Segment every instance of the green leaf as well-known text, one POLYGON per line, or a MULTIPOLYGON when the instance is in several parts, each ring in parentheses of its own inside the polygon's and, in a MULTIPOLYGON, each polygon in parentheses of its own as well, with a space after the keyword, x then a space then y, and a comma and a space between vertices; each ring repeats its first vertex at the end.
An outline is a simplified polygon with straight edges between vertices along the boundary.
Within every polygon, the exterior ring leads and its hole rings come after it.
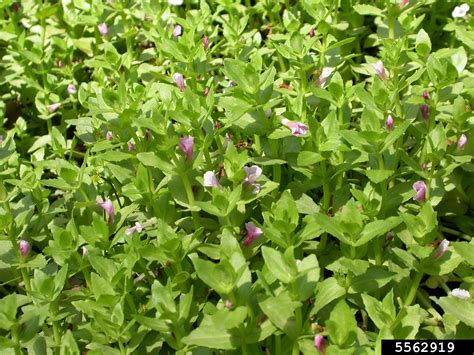
POLYGON ((298 154, 297 162, 298 166, 307 166, 315 164, 321 161, 325 160, 325 158, 320 154, 315 152, 309 151, 303 151, 298 154))
POLYGON ((431 41, 429 37, 429 36, 424 29, 420 29, 418 33, 416 39, 415 46, 417 53, 425 57, 430 53, 431 49, 431 41))
POLYGON ((148 166, 155 168, 156 168, 169 175, 173 175, 175 172, 175 167, 171 164, 170 163, 165 161, 158 157, 155 153, 151 152, 142 152, 144 153, 139 153, 137 154, 137 158, 143 165, 148 166))
POLYGON ((369 316, 376 326, 380 329, 388 325, 392 324, 395 318, 395 310, 393 302, 393 290, 391 290, 385 297, 383 302, 378 301, 377 299, 367 294, 362 294, 362 298, 367 312, 369 316))
POLYGON ((313 217, 323 230, 328 233, 340 240, 340 241, 350 245, 352 241, 345 236, 343 230, 338 222, 333 218, 328 217, 328 216, 321 213, 317 213, 313 217))
POLYGON ((216 264, 210 261, 199 259, 195 253, 191 259, 192 261, 198 276, 201 280, 222 296, 228 295, 233 289, 235 285, 235 272, 230 264, 225 260, 218 264, 216 264))
POLYGON ((265 263, 270 272, 277 278, 284 283, 290 283, 296 275, 296 267, 294 268, 290 267, 287 262, 284 258, 282 254, 274 249, 264 246, 262 249, 262 253, 265 263))
POLYGON ((451 244, 455 251, 468 263, 472 266, 474 266, 474 244, 465 242, 455 242, 451 244))
POLYGON ((388 271, 384 268, 380 267, 373 267, 368 269, 366 273, 360 275, 353 278, 352 283, 349 289, 349 293, 355 293, 370 292, 374 290, 379 289, 391 281, 395 277, 396 273, 388 271))
POLYGON ((345 295, 346 291, 344 287, 340 286, 338 282, 334 277, 330 277, 321 282, 318 283, 316 288, 315 295, 315 302, 311 311, 310 316, 316 315, 321 309, 333 301, 345 295))
POLYGON ((366 172, 366 174, 370 181, 376 184, 378 184, 381 182, 386 180, 394 174, 394 170, 384 170, 377 169, 373 170, 370 170, 366 172))
POLYGON ((350 345, 356 340, 357 336, 357 323, 352 311, 344 299, 340 300, 330 314, 329 320, 327 320, 325 324, 327 329, 329 333, 329 337, 332 342, 342 347, 345 347, 350 345))
POLYGON ((378 220, 368 223, 364 228, 360 234, 354 246, 358 247, 363 245, 367 243, 371 240, 376 237, 381 236, 392 230, 402 222, 402 219, 399 217, 390 217, 384 220, 378 220))
POLYGON ((435 297, 429 297, 440 306, 447 313, 455 317, 470 327, 474 327, 474 305, 471 300, 464 300, 451 296, 447 297, 442 297, 438 299, 435 297))
POLYGON ((353 6, 353 10, 359 14, 361 15, 378 16, 382 16, 384 12, 380 9, 376 7, 371 5, 366 5, 358 4, 353 6))
POLYGON ((229 79, 233 81, 246 92, 250 94, 254 94, 258 91, 259 85, 259 78, 257 73, 253 67, 249 64, 238 60, 230 59, 225 58, 224 63, 224 71, 229 79))
POLYGON ((294 314, 296 309, 301 306, 301 303, 293 301, 287 291, 284 291, 277 296, 273 297, 259 297, 259 305, 262 310, 268 317, 272 323, 291 337, 297 337, 296 331, 295 318, 294 314))

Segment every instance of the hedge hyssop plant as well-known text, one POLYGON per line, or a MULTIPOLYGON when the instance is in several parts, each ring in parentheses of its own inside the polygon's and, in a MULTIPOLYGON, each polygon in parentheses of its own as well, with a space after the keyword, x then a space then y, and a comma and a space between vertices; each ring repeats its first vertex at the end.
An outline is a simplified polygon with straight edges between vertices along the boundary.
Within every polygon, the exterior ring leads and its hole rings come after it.
POLYGON ((340 1, 323 0, 217 1, 113 1, 7 2, 0 4, 0 96, 0 350, 2 354, 41 353, 76 354, 174 353, 379 354, 382 339, 448 339, 472 337, 474 330, 474 227, 473 130, 474 77, 473 72, 474 22, 469 5, 451 1, 416 0, 340 1))

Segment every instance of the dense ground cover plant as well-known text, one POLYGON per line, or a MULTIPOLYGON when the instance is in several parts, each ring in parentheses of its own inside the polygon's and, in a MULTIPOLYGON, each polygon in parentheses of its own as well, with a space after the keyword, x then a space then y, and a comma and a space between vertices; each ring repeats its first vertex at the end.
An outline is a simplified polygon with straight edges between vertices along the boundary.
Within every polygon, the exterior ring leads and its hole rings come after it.
POLYGON ((380 353, 380 339, 447 339, 472 337, 474 330, 474 244, 472 143, 474 84, 472 57, 474 35, 469 5, 451 1, 268 0, 241 4, 233 1, 106 1, 14 2, 7 0, 0 3, 0 97, 0 352, 7 353, 197 353, 290 353, 365 354, 380 353))

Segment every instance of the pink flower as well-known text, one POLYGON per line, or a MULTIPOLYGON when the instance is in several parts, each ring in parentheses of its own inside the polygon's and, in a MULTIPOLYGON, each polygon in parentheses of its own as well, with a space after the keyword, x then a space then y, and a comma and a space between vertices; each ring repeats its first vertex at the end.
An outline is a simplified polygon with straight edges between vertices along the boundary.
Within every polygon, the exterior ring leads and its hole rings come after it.
POLYGON ((175 25, 173 29, 173 36, 176 38, 182 35, 182 27, 179 25, 175 25))
POLYGON ((187 160, 191 160, 193 155, 193 151, 194 139, 191 135, 186 137, 181 137, 179 140, 179 147, 181 150, 185 155, 187 160))
POLYGON ((322 70, 320 75, 317 81, 317 83, 319 87, 323 87, 325 85, 333 70, 333 68, 328 67, 324 67, 322 70))
POLYGON ((424 202, 426 197, 426 184, 423 182, 425 181, 417 181, 412 186, 416 193, 416 194, 413 198, 413 200, 417 201, 421 201, 424 202))
POLYGON ((306 134, 308 131, 308 126, 300 122, 291 121, 285 118, 281 120, 281 123, 291 130, 292 135, 294 136, 298 136, 306 134))
POLYGON ((136 232, 140 233, 143 229, 140 223, 136 222, 135 225, 135 226, 128 228, 125 232, 126 235, 128 236, 136 232))
POLYGON ((326 347, 324 339, 325 338, 321 335, 316 335, 314 339, 314 344, 315 348, 321 353, 324 354, 326 353, 326 347))
POLYGON ((409 0, 401 0, 399 6, 400 6, 400 10, 401 9, 406 6, 409 2, 409 0))
POLYGON ((98 30, 101 35, 102 36, 104 37, 108 35, 108 27, 106 23, 102 23, 98 25, 98 30))
POLYGON ((379 60, 374 64, 373 65, 374 70, 381 80, 386 80, 388 76, 386 70, 385 70, 383 62, 379 60))
POLYGON ((30 251, 30 246, 29 242, 25 240, 21 240, 19 244, 19 250, 22 257, 27 257, 30 251))
POLYGON ((251 167, 249 167, 245 166, 244 169, 246 173, 246 177, 243 182, 244 185, 248 187, 253 187, 253 191, 254 195, 259 193, 261 188, 260 184, 256 184, 256 180, 262 173, 262 169, 255 165, 251 167))
POLYGON ((203 179, 203 183, 204 187, 220 187, 220 185, 213 171, 208 171, 204 174, 203 179))
POLYGON ((182 74, 178 73, 174 73, 176 74, 173 74, 173 79, 177 85, 180 90, 183 91, 187 88, 186 87, 185 81, 182 74))
POLYGON ((393 129, 394 121, 392 116, 390 115, 388 115, 386 122, 386 128, 388 132, 391 132, 393 129))
POLYGON ((248 247, 252 242, 263 234, 262 230, 256 226, 253 222, 249 222, 244 224, 247 231, 247 235, 243 243, 244 247, 248 247))
POLYGON ((203 93, 204 96, 207 97, 209 92, 209 88, 207 87, 206 87, 203 93))
POLYGON ((451 295, 457 298, 464 300, 466 300, 470 298, 470 294, 469 291, 462 289, 458 288, 451 290, 451 295))
POLYGON ((315 36, 315 30, 312 28, 309 33, 309 37, 312 38, 315 36))
POLYGON ((457 148, 458 150, 462 150, 467 143, 467 136, 464 134, 462 134, 459 138, 458 142, 457 143, 457 148))
POLYGON ((206 36, 203 37, 203 42, 204 50, 207 50, 209 46, 209 38, 206 36))
POLYGON ((446 252, 448 249, 450 243, 448 240, 444 239, 439 245, 437 248, 435 253, 433 257, 434 259, 438 259, 442 257, 446 252))
POLYGON ((128 151, 132 151, 135 150, 135 144, 132 142, 130 140, 127 144, 128 151))
POLYGON ((52 113, 56 111, 61 105, 61 103, 55 103, 53 104, 47 105, 48 110, 52 113))
POLYGON ((71 95, 73 95, 77 92, 76 89, 75 85, 71 84, 69 84, 67 88, 67 92, 71 95))
POLYGON ((108 224, 109 224, 113 223, 114 215, 114 207, 112 202, 110 199, 106 199, 105 202, 99 195, 96 200, 98 205, 103 208, 106 213, 108 216, 108 224))
POLYGON ((58 68, 63 68, 64 66, 63 62, 61 61, 63 60, 58 60, 57 63, 56 62, 58 68))
POLYGON ((224 305, 227 309, 231 309, 233 308, 233 304, 230 300, 226 300, 224 304, 224 305))
POLYGON ((430 107, 427 105, 421 105, 420 108, 420 112, 422 117, 426 122, 429 118, 430 112, 430 107))
POLYGON ((111 141, 113 138, 113 133, 111 131, 107 131, 106 134, 106 139, 107 141, 111 141))

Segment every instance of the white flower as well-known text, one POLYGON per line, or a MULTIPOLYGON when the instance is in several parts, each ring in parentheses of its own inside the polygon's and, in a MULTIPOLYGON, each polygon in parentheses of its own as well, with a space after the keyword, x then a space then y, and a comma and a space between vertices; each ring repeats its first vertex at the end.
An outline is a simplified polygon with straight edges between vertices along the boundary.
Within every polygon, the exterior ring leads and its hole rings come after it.
POLYGON ((134 227, 131 227, 126 230, 125 233, 128 236, 136 232, 140 233, 142 230, 143 229, 140 223, 136 222, 134 227))
POLYGON ((207 171, 204 175, 203 179, 203 183, 204 187, 219 187, 220 185, 213 171, 207 171))
POLYGON ((459 6, 456 6, 452 12, 452 17, 455 18, 463 18, 466 16, 470 9, 470 6, 467 4, 463 4, 459 6))
POLYGON ((168 4, 172 6, 179 6, 183 4, 183 0, 168 0, 168 4))
POLYGON ((470 298, 470 294, 469 291, 462 289, 456 288, 451 291, 452 296, 456 297, 460 299, 466 300, 466 299, 470 298))

